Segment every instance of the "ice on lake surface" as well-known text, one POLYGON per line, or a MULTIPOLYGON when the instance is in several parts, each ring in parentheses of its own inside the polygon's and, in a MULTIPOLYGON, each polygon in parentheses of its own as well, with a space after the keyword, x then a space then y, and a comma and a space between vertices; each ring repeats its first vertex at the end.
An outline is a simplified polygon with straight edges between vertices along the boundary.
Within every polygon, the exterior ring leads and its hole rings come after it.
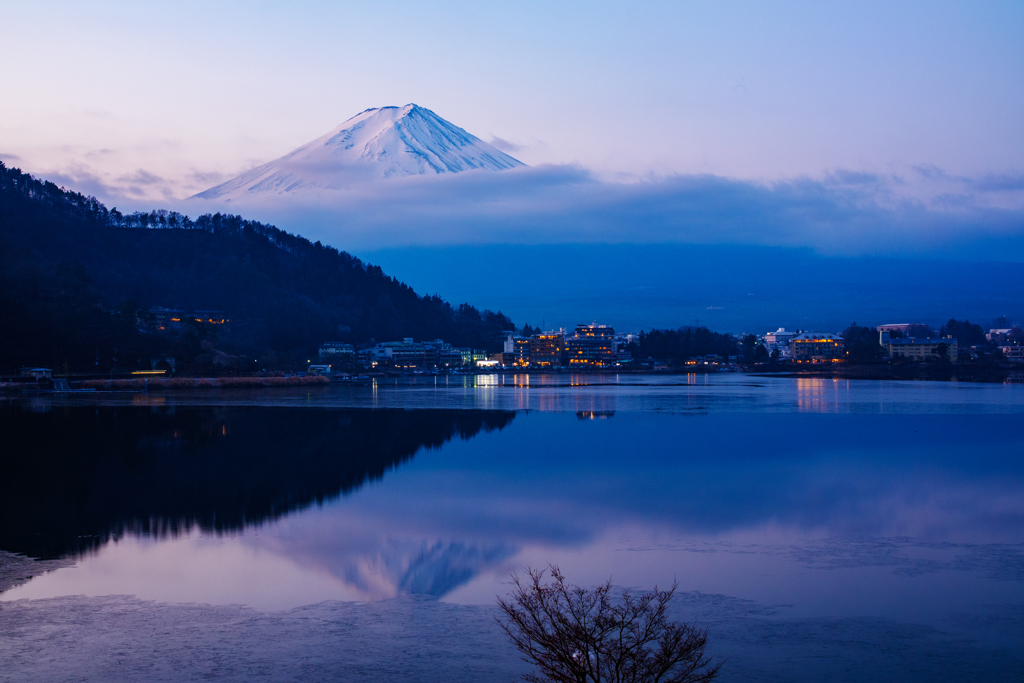
POLYGON ((60 678, 63 670, 96 681, 123 670, 138 678, 409 680, 510 680, 526 670, 493 622, 495 595, 507 592, 509 572, 555 562, 575 583, 593 585, 610 577, 619 585, 646 588, 680 582, 677 615, 709 626, 714 653, 729 660, 720 680, 1013 680, 1024 668, 1024 386, 958 383, 884 382, 729 375, 658 376, 489 375, 415 378, 305 391, 166 393, 20 402, 0 407, 7 443, 0 493, 0 550, 73 563, 9 587, 0 596, 0 657, 26 678, 60 678))

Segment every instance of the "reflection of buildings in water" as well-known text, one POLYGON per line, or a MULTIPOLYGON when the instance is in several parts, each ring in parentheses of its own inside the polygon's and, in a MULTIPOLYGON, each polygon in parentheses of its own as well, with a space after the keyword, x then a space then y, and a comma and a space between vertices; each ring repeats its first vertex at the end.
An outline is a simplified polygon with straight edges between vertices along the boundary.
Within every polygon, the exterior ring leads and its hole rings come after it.
POLYGON ((523 373, 514 375, 507 380, 503 377, 502 383, 514 392, 515 409, 522 410, 556 411, 560 409, 560 398, 557 389, 560 385, 560 377, 544 374, 534 374, 523 373), (530 388, 542 390, 530 392, 530 388))
POLYGON ((497 398, 495 394, 496 390, 500 383, 498 375, 476 375, 472 377, 473 387, 475 391, 474 400, 475 407, 486 410, 494 408, 497 398))
POLYGON ((562 375, 556 375, 539 373, 530 376, 529 383, 533 386, 560 386, 562 382, 562 375))
MULTIPOLYGON (((573 409, 579 417, 582 413, 589 416, 601 416, 597 419, 603 419, 614 414, 616 407, 615 394, 592 393, 588 392, 583 394, 575 394, 573 397, 573 409)), ((592 417, 589 419, 596 419, 592 417)))
POLYGON ((516 410, 527 410, 531 408, 529 386, 530 388, 530 374, 516 374, 511 377, 511 383, 514 394, 514 406, 516 410))
POLYGON ((523 373, 502 379, 501 384, 514 391, 514 405, 516 410, 537 410, 543 412, 558 412, 571 411, 580 414, 594 415, 596 420, 613 415, 616 409, 615 388, 605 391, 601 385, 618 382, 618 375, 611 382, 608 376, 596 376, 584 374, 573 374, 568 377, 568 383, 564 382, 567 377, 542 374, 527 374, 523 373), (578 391, 577 388, 593 387, 591 391, 578 391))
POLYGON ((52 411, 53 405, 51 400, 37 397, 29 397, 21 403, 26 408, 28 412, 35 413, 48 413, 52 411))
POLYGON ((615 415, 615 410, 610 411, 577 411, 576 414, 578 420, 602 420, 609 419, 615 415))
POLYGON ((549 391, 535 392, 531 397, 531 407, 542 412, 555 412, 561 410, 561 399, 560 394, 555 390, 549 391))
POLYGON ((797 377, 797 408, 803 412, 838 412, 840 385, 844 384, 845 389, 849 388, 847 380, 819 378, 811 378, 797 377))

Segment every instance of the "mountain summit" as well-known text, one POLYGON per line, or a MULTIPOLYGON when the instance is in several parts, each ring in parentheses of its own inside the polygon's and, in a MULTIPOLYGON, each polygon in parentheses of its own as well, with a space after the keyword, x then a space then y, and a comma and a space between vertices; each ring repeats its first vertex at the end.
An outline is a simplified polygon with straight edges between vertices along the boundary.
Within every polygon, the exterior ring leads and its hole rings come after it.
POLYGON ((228 200, 259 194, 285 194, 308 189, 341 188, 351 179, 368 177, 382 179, 414 175, 429 175, 479 169, 498 171, 525 165, 442 118, 430 110, 414 104, 368 109, 346 121, 335 129, 280 158, 253 169, 227 182, 197 194, 194 198, 228 200))

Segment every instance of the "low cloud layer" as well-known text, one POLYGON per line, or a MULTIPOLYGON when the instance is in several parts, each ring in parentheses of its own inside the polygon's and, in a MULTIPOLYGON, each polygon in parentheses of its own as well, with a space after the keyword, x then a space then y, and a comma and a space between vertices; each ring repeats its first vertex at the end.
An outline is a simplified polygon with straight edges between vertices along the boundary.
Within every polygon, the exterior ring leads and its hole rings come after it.
POLYGON ((908 178, 837 170, 821 179, 802 178, 767 184, 713 176, 677 175, 609 183, 575 166, 543 166, 496 173, 482 172, 355 183, 342 190, 321 190, 292 195, 255 195, 241 202, 221 203, 189 199, 177 207, 189 214, 222 211, 237 213, 347 249, 373 249, 413 245, 477 244, 644 243, 737 244, 812 248, 821 254, 928 255, 1024 260, 1024 175, 974 178, 954 177, 935 169, 918 169, 908 178))
POLYGON ((526 148, 524 145, 521 145, 495 136, 491 138, 489 144, 502 151, 511 154, 520 152, 526 148))
MULTIPOLYGON (((127 211, 172 208, 191 215, 220 211, 240 214, 347 250, 364 251, 397 247, 465 244, 670 243, 808 247, 824 255, 926 256, 1024 261, 1024 172, 969 176, 953 174, 933 166, 919 166, 887 175, 840 169, 816 178, 799 178, 767 183, 711 175, 599 176, 578 166, 539 166, 500 172, 475 172, 374 181, 349 168, 296 169, 301 175, 332 189, 314 189, 287 195, 254 195, 232 202, 179 199, 228 179, 222 174, 190 170, 185 178, 164 177, 141 169, 113 176, 82 162, 38 175, 127 211)), ((5 154, 8 164, 18 159, 5 154)))

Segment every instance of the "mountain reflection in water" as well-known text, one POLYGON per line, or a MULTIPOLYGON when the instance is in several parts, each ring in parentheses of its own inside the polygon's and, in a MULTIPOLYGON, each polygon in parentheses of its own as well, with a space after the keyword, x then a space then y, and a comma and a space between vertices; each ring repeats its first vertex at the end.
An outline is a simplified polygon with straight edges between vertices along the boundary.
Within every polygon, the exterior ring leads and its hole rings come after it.
MULTIPOLYGON (((562 403, 562 413, 245 406, 76 408, 54 405, 52 413, 5 413, 5 432, 18 436, 18 452, 2 456, 8 477, 0 481, 0 548, 50 557, 76 554, 113 538, 75 564, 0 593, 0 601, 79 595, 132 595, 162 602, 240 603, 281 610, 328 600, 373 600, 411 594, 428 594, 463 604, 491 604, 512 570, 554 562, 587 586, 612 578, 626 586, 666 585, 678 577, 682 588, 778 604, 801 616, 870 615, 937 623, 951 614, 989 604, 1020 604, 1024 582, 1024 450, 1024 416, 1005 413, 1006 402, 939 402, 954 390, 931 389, 937 396, 926 412, 902 402, 898 413, 810 410, 792 400, 787 411, 746 412, 716 409, 707 395, 695 398, 709 410, 669 412, 622 410, 604 397, 562 403), (404 461, 377 484, 354 489, 404 461), (408 458, 420 447, 438 448, 427 457, 408 458)), ((818 394, 839 405, 846 390, 859 392, 849 406, 877 396, 876 387, 811 383, 794 393, 818 394)), ((955 387, 957 398, 978 391, 955 387)))
MULTIPOLYGON (((0 407, 0 432, 5 443, 0 456, 0 549, 41 559, 78 555, 126 532, 149 536, 176 535, 196 527, 205 531, 229 531, 275 519, 290 512, 348 493, 412 458, 422 448, 437 448, 456 437, 469 440, 482 431, 501 430, 515 418, 514 412, 485 411, 316 409, 253 407, 64 407, 48 412, 32 412, 10 405, 0 407)), ((444 554, 446 565, 470 563, 474 555, 498 552, 450 548, 431 551, 444 554)), ((412 572, 401 579, 413 590, 429 580, 412 572)), ((460 573, 471 575, 472 566, 464 566, 460 573)))
MULTIPOLYGON (((440 634, 479 631, 515 570, 554 563, 580 585, 664 586, 679 581, 678 615, 707 625, 733 680, 1018 680, 1024 663, 1024 394, 1014 386, 738 377, 586 378, 551 376, 479 379, 458 376, 327 388, 322 392, 124 395, 43 398, 0 410, 0 549, 76 560, 2 591, 0 605, 22 662, 65 662, 64 653, 95 643, 84 663, 126 650, 95 631, 138 633, 144 676, 154 672, 151 632, 195 634, 175 651, 190 658, 233 636, 249 650, 236 661, 280 660, 287 679, 321 652, 333 652, 338 664, 325 677, 346 678, 359 656, 371 680, 385 660, 407 674, 409 661, 492 661, 508 644, 500 632, 439 655, 440 634), (224 630, 227 606, 242 604, 276 616, 246 616, 224 630), (193 625, 199 614, 207 614, 207 628, 193 625), (160 621, 173 610, 180 621, 160 621)), ((98 680, 124 677, 120 655, 98 680)), ((512 679, 510 669, 465 680, 512 679)))

